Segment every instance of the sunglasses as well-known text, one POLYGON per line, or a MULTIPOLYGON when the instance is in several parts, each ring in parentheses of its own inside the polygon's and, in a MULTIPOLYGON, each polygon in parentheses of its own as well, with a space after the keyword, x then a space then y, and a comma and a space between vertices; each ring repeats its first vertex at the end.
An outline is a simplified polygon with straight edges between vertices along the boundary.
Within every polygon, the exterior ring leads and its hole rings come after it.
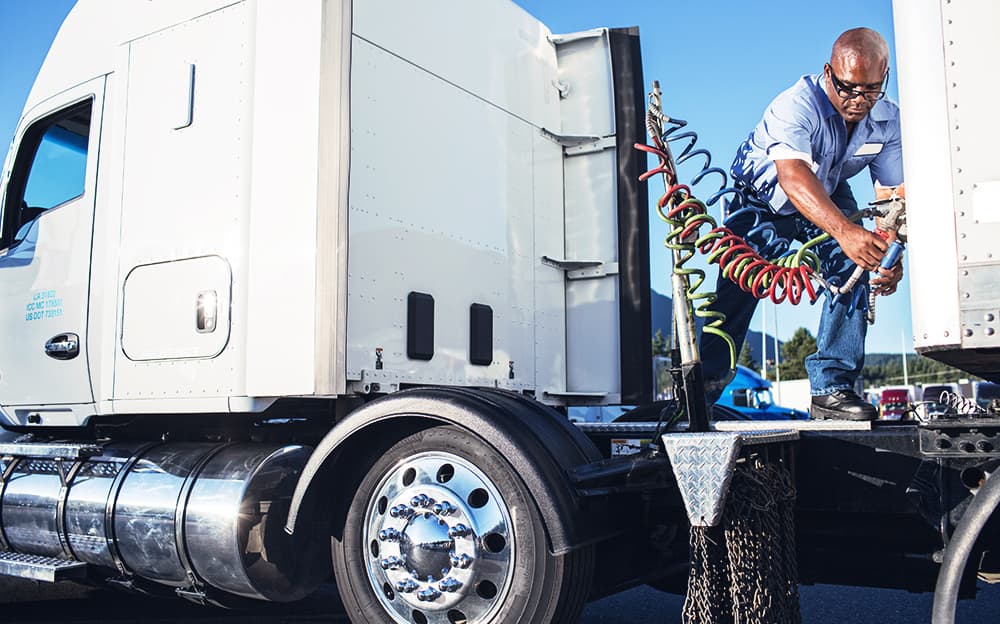
POLYGON ((833 86, 837 94, 846 101, 859 97, 862 97, 869 101, 876 101, 884 98, 886 94, 885 87, 887 83, 889 71, 887 67, 885 75, 881 83, 881 89, 870 90, 857 88, 861 85, 844 82, 837 77, 828 63, 824 65, 828 69, 832 80, 833 86))

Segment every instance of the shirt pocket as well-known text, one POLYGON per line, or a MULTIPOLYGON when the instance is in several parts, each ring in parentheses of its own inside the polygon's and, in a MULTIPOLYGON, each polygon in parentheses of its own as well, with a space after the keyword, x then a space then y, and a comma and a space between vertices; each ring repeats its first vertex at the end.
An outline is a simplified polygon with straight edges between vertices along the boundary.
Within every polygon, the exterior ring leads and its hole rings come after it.
POLYGON ((845 179, 852 177, 861 171, 877 158, 877 154, 868 154, 860 156, 853 155, 845 161, 842 171, 842 177, 845 179))

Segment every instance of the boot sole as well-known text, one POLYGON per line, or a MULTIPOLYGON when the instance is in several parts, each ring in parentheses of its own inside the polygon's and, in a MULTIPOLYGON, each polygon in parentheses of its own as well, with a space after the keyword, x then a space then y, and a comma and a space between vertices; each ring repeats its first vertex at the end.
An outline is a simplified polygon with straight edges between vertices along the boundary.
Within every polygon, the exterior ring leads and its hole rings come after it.
POLYGON ((877 414, 854 414, 837 410, 830 409, 815 405, 810 405, 810 418, 816 420, 839 420, 862 421, 872 421, 877 419, 877 414))

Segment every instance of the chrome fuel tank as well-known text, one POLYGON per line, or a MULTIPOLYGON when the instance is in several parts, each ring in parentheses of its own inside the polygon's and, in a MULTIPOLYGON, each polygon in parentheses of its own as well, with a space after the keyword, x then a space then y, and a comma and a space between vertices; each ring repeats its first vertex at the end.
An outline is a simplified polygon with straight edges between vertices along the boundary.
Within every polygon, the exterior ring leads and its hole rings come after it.
POLYGON ((324 571, 314 570, 316 558, 295 551, 318 546, 296 543, 283 530, 290 498, 311 450, 307 447, 251 444, 166 443, 104 446, 100 455, 77 461, 31 458, 5 458, 3 467, 8 476, 0 493, 0 535, 12 551, 73 559, 181 589, 207 585, 243 597, 281 601, 298 599, 319 585, 324 571))

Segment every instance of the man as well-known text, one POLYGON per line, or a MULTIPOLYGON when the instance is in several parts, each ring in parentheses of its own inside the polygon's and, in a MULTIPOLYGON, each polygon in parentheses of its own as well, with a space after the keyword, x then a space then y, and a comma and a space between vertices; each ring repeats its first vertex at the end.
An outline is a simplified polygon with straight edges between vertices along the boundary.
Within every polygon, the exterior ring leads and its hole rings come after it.
MULTIPOLYGON (((773 237, 805 241, 826 232, 832 237, 814 249, 821 260, 823 273, 845 283, 856 265, 875 272, 888 246, 883 239, 848 219, 859 209, 846 180, 868 167, 878 197, 888 196, 894 188, 904 195, 898 107, 883 97, 888 75, 888 48, 883 38, 872 29, 858 28, 844 32, 834 44, 831 57, 822 74, 805 76, 771 103, 760 122, 739 149, 731 171, 737 187, 744 189, 749 198, 737 198, 729 207, 729 227, 752 242, 769 259, 783 250, 773 237), (738 212, 747 203, 759 205, 757 224, 752 209, 738 212)), ((867 323, 863 311, 851 309, 852 296, 846 295, 821 303, 823 308, 817 339, 818 351, 806 359, 812 395, 811 417, 859 420, 874 420, 876 410, 852 391, 863 366, 867 323)), ((734 338, 739 353, 758 301, 720 274, 717 285, 718 300, 711 307, 727 316, 723 329, 734 338)), ((730 365, 728 345, 716 336, 703 334, 701 352, 709 402, 717 400, 727 380, 730 365)), ((882 270, 870 283, 880 295, 892 294, 903 274, 901 263, 891 270, 882 270)), ((865 302, 869 285, 864 278, 856 287, 865 302)))

